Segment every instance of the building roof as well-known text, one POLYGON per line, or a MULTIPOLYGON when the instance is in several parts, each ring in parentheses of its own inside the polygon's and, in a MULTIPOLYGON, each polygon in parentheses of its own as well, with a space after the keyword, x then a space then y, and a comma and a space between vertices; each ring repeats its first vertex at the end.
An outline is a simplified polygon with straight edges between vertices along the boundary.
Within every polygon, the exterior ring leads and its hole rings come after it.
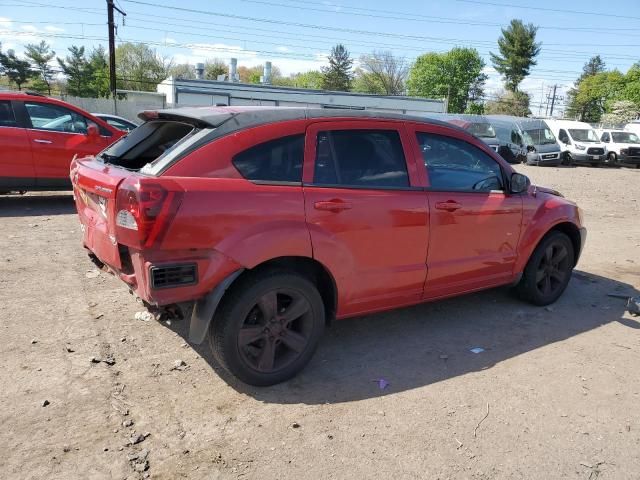
POLYGON ((199 121, 203 126, 212 127, 219 127, 225 124, 225 130, 237 130, 263 124, 283 121, 330 118, 366 118, 411 121, 434 124, 457 128, 456 126, 436 119, 396 113, 371 110, 338 109, 326 108, 282 107, 256 106, 233 106, 231 107, 188 107, 149 111, 141 112, 138 116, 144 121, 155 118, 161 118, 178 120, 199 121))

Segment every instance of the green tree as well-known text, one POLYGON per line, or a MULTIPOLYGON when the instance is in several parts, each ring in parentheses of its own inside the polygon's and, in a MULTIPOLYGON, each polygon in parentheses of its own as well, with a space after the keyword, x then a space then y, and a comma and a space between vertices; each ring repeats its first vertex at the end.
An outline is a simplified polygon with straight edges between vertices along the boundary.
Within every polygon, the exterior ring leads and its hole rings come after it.
POLYGON ((408 66, 404 58, 394 56, 392 52, 388 51, 377 52, 375 50, 372 54, 360 56, 360 68, 356 69, 353 88, 358 92, 392 95, 401 95, 405 93, 405 84, 408 73, 408 66))
POLYGON ((51 92, 51 85, 54 74, 54 72, 50 64, 51 60, 55 57, 55 51, 52 51, 50 46, 44 40, 37 44, 27 44, 25 48, 25 55, 31 62, 34 70, 38 72, 39 78, 34 84, 34 89, 41 91, 46 91, 50 96, 51 92))
POLYGON ((567 108, 565 115, 570 118, 577 118, 583 121, 594 118, 598 118, 601 112, 596 102, 592 100, 582 103, 577 101, 578 92, 581 82, 588 78, 606 71, 606 64, 598 54, 589 60, 583 67, 583 71, 579 78, 575 82, 574 87, 570 89, 567 95, 568 97, 567 108))
POLYGON ((195 71, 195 67, 189 63, 182 64, 177 64, 172 66, 169 70, 169 76, 176 78, 183 79, 187 80, 196 78, 195 71))
POLYGON ((497 72, 503 76, 506 89, 513 92, 517 91, 519 85, 529 74, 529 69, 538 63, 535 59, 540 52, 541 47, 541 43, 536 43, 536 39, 537 27, 532 24, 525 25, 521 20, 513 19, 510 24, 506 29, 502 28, 502 34, 498 41, 498 47, 500 54, 490 53, 492 63, 497 72))
POLYGON ((13 50, 8 50, 6 54, 0 52, 0 65, 2 66, 3 74, 7 77, 10 82, 15 83, 20 91, 22 86, 23 85, 37 74, 31 69, 31 65, 28 61, 18 58, 13 50))
POLYGON ((329 64, 327 67, 322 67, 323 79, 322 84, 322 88, 326 90, 341 91, 350 91, 353 75, 351 70, 353 62, 347 49, 341 43, 332 48, 331 54, 328 58, 329 64))
POLYGON ((299 88, 315 89, 318 90, 322 89, 323 81, 324 77, 322 73, 316 70, 294 74, 291 77, 293 81, 293 86, 299 88))
POLYGON ((100 45, 99 47, 93 49, 88 59, 89 69, 91 76, 91 80, 89 83, 89 89, 92 96, 108 98, 111 94, 110 89, 108 55, 104 47, 100 45))
POLYGON ((79 97, 90 97, 94 95, 94 91, 92 85, 94 71, 85 54, 85 47, 72 45, 68 48, 69 54, 65 59, 56 58, 67 80, 66 87, 67 94, 79 97))
POLYGON ((223 75, 228 74, 229 69, 225 62, 219 59, 209 59, 205 61, 205 78, 211 80, 217 80, 219 75, 223 75))
POLYGON ((614 70, 615 71, 603 72, 589 76, 583 79, 579 84, 575 94, 575 104, 583 107, 580 120, 588 122, 599 122, 602 115, 606 112, 609 105, 616 100, 620 98, 625 86, 625 77, 621 72, 614 70))
POLYGON ((461 113, 482 97, 484 84, 487 77, 482 71, 485 65, 476 49, 456 47, 448 52, 442 53, 432 52, 419 56, 409 72, 407 83, 409 95, 431 98, 448 98, 448 111, 452 113, 461 113))
POLYGON ((530 107, 530 97, 527 93, 520 91, 515 92, 507 90, 496 95, 495 98, 487 102, 484 107, 484 112, 487 114, 500 114, 525 117, 531 114, 530 107))
POLYGON ((169 76, 169 72, 172 66, 172 62, 168 59, 159 55, 155 50, 143 43, 135 43, 127 42, 118 46, 115 53, 116 61, 117 84, 119 89, 142 91, 155 91, 157 85, 169 76))
POLYGON ((640 62, 633 65, 629 70, 625 76, 624 81, 625 84, 622 91, 621 96, 623 100, 626 100, 631 102, 640 108, 640 62))

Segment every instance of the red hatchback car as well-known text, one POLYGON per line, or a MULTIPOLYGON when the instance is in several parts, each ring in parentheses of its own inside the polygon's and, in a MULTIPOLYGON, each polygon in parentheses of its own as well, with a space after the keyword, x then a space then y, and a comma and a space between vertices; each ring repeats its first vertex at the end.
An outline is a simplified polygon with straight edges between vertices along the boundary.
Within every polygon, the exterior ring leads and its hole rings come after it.
POLYGON ((248 384, 270 385, 290 378, 308 362, 328 321, 420 303, 503 285, 515 285, 522 296, 537 305, 553 303, 565 290, 586 238, 579 208, 555 191, 533 186, 481 140, 452 125, 413 117, 372 112, 290 108, 227 108, 178 109, 141 113, 144 124, 97 156, 75 160, 70 169, 85 247, 150 307, 192 306, 189 336, 193 343, 202 343, 208 335, 215 358, 229 371, 248 384))
POLYGON ((98 153, 126 133, 116 129, 105 122, 65 102, 33 93, 4 93, 0 94, 0 192, 38 190, 70 190, 69 167, 72 159, 75 155, 82 157, 98 153))

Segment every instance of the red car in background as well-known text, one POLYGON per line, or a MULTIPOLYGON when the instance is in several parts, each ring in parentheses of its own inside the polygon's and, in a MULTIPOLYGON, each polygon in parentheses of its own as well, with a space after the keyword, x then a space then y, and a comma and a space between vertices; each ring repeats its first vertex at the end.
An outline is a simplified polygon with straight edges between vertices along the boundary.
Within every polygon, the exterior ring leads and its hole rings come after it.
POLYGON ((523 298, 539 306, 555 302, 566 288, 586 237, 579 207, 553 190, 533 186, 486 144, 457 126, 421 118, 364 111, 257 107, 191 108, 142 113, 144 124, 97 156, 74 160, 71 173, 84 244, 96 261, 123 280, 149 307, 193 305, 189 336, 192 343, 202 343, 208 334, 214 356, 225 368, 245 382, 256 385, 270 385, 290 378, 308 362, 328 321, 435 300, 502 285, 515 285, 523 298))
POLYGON ((37 94, 23 92, 13 93, 2 92, 0 96, 0 192, 39 190, 70 190, 69 173, 70 163, 74 156, 82 157, 98 153, 126 133, 113 127, 107 123, 76 107, 65 102, 37 94))

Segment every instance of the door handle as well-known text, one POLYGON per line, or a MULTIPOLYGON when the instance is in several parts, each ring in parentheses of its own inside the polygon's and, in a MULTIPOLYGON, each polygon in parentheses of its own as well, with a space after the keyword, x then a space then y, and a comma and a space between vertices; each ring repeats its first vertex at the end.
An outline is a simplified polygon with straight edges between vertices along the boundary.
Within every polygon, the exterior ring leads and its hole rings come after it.
POLYGON ((339 212, 344 210, 348 210, 352 208, 352 204, 351 203, 335 200, 329 201, 321 201, 315 202, 314 207, 315 209, 319 210, 335 212, 339 212))
POLYGON ((34 139, 35 144, 36 143, 45 144, 52 144, 53 142, 49 140, 43 139, 34 139))
POLYGON ((454 201, 447 201, 443 202, 440 202, 436 203, 435 208, 439 210, 443 210, 447 211, 452 212, 461 208, 462 208, 462 205, 454 201))

